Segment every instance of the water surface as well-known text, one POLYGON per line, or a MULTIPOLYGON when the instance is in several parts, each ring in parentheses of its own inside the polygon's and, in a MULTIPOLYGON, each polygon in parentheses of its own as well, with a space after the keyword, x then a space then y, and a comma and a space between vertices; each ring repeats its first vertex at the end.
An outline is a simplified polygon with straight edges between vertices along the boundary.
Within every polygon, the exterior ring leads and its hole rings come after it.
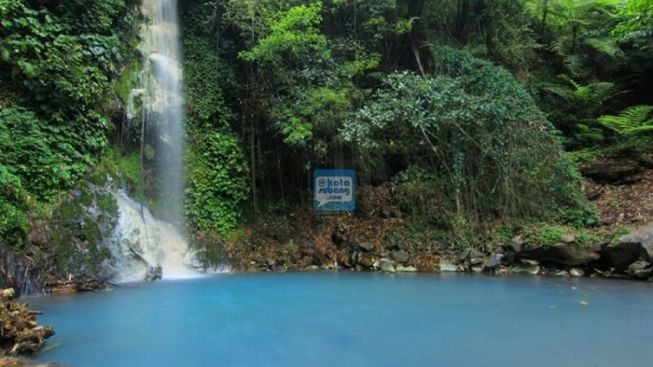
POLYGON ((39 322, 54 325, 58 334, 49 340, 49 348, 38 358, 77 367, 281 366, 608 366, 648 366, 650 362, 650 345, 653 340, 653 288, 652 284, 615 281, 464 276, 305 273, 287 274, 225 275, 202 279, 126 286, 111 292, 33 299, 28 303, 46 312, 39 322))

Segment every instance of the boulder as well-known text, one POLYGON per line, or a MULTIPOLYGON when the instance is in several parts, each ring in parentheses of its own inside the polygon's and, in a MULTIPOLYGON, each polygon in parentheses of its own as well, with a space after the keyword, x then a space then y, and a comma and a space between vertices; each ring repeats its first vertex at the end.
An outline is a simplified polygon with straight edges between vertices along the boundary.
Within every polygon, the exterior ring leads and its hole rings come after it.
POLYGON ((525 242, 522 237, 523 236, 516 236, 508 243, 502 246, 505 251, 512 252, 517 252, 521 251, 525 242))
POLYGON ((649 259, 653 259, 653 222, 646 225, 635 228, 627 235, 620 240, 620 243, 639 243, 646 251, 649 259))
POLYGON ((440 272, 456 272, 460 271, 460 268, 456 265, 450 263, 445 260, 440 260, 439 267, 440 272))
POLYGON ((490 271, 495 269, 501 265, 502 264, 502 260, 504 257, 504 255, 499 253, 494 253, 486 260, 484 265, 483 267, 485 271, 490 271))
POLYGON ((470 265, 477 267, 481 267, 482 268, 481 264, 485 263, 486 259, 486 258, 485 254, 475 249, 471 251, 470 252, 468 256, 470 265))
POLYGON ((416 272, 419 270, 415 267, 411 266, 403 266, 402 264, 398 264, 396 267, 396 271, 399 272, 416 272))
POLYGON ((146 272, 145 279, 143 279, 147 282, 152 282, 163 279, 162 278, 162 267, 160 266, 149 266, 146 272))
POLYGON ((569 275, 573 277, 583 277, 585 274, 586 273, 582 270, 578 268, 571 268, 569 271, 569 275))
POLYGON ((603 269, 608 269, 613 268, 618 271, 622 272, 628 269, 629 265, 641 259, 646 260, 648 259, 648 255, 646 251, 639 242, 622 242, 614 246, 609 246, 604 248, 597 266, 603 269))
POLYGON ((634 278, 643 279, 647 279, 650 277, 653 270, 650 263, 646 261, 642 261, 640 260, 630 264, 627 270, 627 274, 634 278))
POLYGON ((632 160, 623 159, 621 160, 615 160, 593 163, 580 168, 582 175, 601 183, 618 183, 626 181, 632 176, 640 172, 642 168, 636 161, 632 160))
POLYGON ((401 263, 405 263, 408 261, 409 257, 408 253, 406 251, 402 250, 397 250, 392 252, 391 256, 396 262, 401 263))
POLYGON ((379 267, 381 271, 385 272, 394 273, 396 272, 395 265, 393 261, 385 258, 382 258, 379 262, 378 268, 379 267))
POLYGON ((549 245, 539 246, 523 250, 516 255, 516 259, 522 259, 535 260, 542 264, 549 265, 574 266, 585 265, 597 260, 601 257, 595 249, 588 247, 564 244, 557 244, 555 245, 549 245))
POLYGON ((517 274, 523 274, 536 275, 540 273, 541 269, 539 265, 515 264, 511 269, 511 272, 517 274))

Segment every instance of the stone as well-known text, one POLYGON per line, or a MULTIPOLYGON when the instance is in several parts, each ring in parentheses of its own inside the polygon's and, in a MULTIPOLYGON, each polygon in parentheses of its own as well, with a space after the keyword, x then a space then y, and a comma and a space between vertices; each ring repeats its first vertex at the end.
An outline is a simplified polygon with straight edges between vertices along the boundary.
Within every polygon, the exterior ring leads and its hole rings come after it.
POLYGON ((440 260, 439 267, 440 272, 457 272, 460 270, 458 266, 450 263, 445 260, 440 260))
POLYGON ((553 272, 552 275, 556 277, 569 277, 570 275, 571 274, 567 271, 565 270, 561 270, 559 271, 553 272))
POLYGON ((381 271, 385 272, 394 273, 396 272, 395 265, 393 261, 386 258, 382 258, 379 262, 379 267, 381 271))
POLYGON ((146 272, 145 279, 143 279, 147 282, 152 282, 163 279, 162 278, 162 267, 160 266, 149 266, 146 272))
POLYGON ((627 274, 634 278, 641 279, 647 279, 650 277, 653 270, 650 263, 646 261, 642 261, 640 260, 630 264, 627 270, 627 274))
POLYGON ((622 272, 628 269, 629 265, 641 259, 648 259, 648 255, 646 251, 639 242, 625 242, 625 241, 613 246, 605 247, 602 251, 598 266, 603 269, 613 268, 622 272))
POLYGON ((554 245, 545 245, 523 250, 516 255, 516 259, 522 259, 535 260, 542 264, 569 266, 574 266, 585 265, 597 260, 601 257, 594 248, 583 246, 563 244, 558 244, 554 245))
POLYGON ((473 249, 469 254, 468 256, 470 265, 475 266, 481 265, 482 264, 486 261, 486 257, 485 254, 475 249, 473 249))
POLYGON ((640 172, 642 167, 636 161, 625 159, 615 160, 594 163, 589 165, 583 166, 580 170, 583 176, 590 178, 601 183, 618 183, 623 181, 640 172))
POLYGON ((367 252, 371 252, 375 247, 373 243, 369 242, 363 242, 357 245, 362 250, 367 252))
POLYGON ((576 240, 576 238, 574 234, 572 233, 564 233, 562 237, 562 242, 569 244, 574 243, 576 240))
POLYGON ((507 251, 513 252, 517 252, 521 251, 525 242, 522 237, 522 235, 514 237, 508 244, 503 245, 503 249, 507 251))
POLYGON ((649 223, 649 224, 637 227, 631 230, 629 234, 620 239, 620 243, 639 243, 645 249, 649 259, 653 259, 653 222, 649 223))
POLYGON ((583 277, 585 274, 586 273, 582 270, 578 268, 571 268, 569 271, 569 275, 573 277, 583 277))
POLYGON ((511 272, 517 274, 523 274, 536 275, 540 273, 541 269, 539 265, 516 264, 511 268, 511 272))
POLYGON ((415 267, 413 266, 404 266, 401 264, 397 264, 396 269, 397 272, 416 272, 419 270, 415 267))
POLYGON ((408 253, 406 251, 402 250, 397 250, 392 252, 391 256, 396 262, 401 263, 405 263, 408 261, 409 257, 408 253))
POLYGON ((502 254, 494 253, 486 260, 484 266, 483 265, 484 270, 488 271, 493 270, 500 266, 502 264, 502 260, 505 256, 502 254))

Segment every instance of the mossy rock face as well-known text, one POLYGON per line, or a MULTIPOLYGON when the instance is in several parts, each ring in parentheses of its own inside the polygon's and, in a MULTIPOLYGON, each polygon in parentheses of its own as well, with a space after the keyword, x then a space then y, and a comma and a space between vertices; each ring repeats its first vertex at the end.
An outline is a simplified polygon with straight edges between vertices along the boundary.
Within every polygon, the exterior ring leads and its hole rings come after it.
POLYGON ((50 234, 51 242, 55 260, 54 265, 56 274, 65 277, 68 273, 75 276, 96 277, 106 280, 110 277, 108 266, 112 259, 111 252, 109 248, 113 232, 118 220, 118 207, 109 189, 98 187, 90 184, 86 184, 80 188, 73 190, 54 213, 50 234))

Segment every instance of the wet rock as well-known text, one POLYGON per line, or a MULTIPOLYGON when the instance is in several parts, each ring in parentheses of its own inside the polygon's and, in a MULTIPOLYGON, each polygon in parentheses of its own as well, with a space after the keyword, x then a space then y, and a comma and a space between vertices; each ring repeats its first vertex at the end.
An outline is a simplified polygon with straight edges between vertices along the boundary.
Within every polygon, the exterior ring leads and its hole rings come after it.
POLYGON ((502 259, 504 258, 504 254, 494 253, 486 260, 484 265, 483 267, 485 271, 490 271, 495 269, 501 265, 502 263, 502 259))
POLYGON ((512 267, 511 272, 517 274, 522 274, 537 275, 539 274, 541 270, 540 266, 536 265, 518 264, 517 264, 512 267))
POLYGON ((630 264, 627 270, 627 274, 634 278, 643 279, 647 279, 650 277, 653 270, 650 263, 646 261, 637 261, 631 264, 630 264))
POLYGON ((162 278, 162 267, 160 266, 149 266, 146 272, 145 279, 146 282, 152 282, 163 279, 162 278))
POLYGON ((397 250, 392 252, 391 257, 397 262, 402 264, 407 262, 409 258, 409 256, 407 252, 403 250, 397 250))
POLYGON ((570 273, 568 271, 564 270, 559 270, 561 271, 556 271, 552 273, 553 276, 560 277, 569 277, 570 275, 570 273))
POLYGON ((412 266, 403 266, 402 264, 398 264, 396 267, 396 271, 399 272, 417 272, 418 270, 416 267, 412 266))
POLYGON ((450 263, 445 260, 441 260, 439 264, 439 268, 440 272, 456 272, 460 271, 459 267, 456 265, 450 263))
POLYGON ((369 252, 373 251, 375 247, 373 243, 369 242, 363 242, 357 245, 362 250, 368 252, 369 252))
POLYGON ((641 259, 648 260, 648 255, 646 251, 642 246, 641 243, 635 242, 622 242, 614 246, 609 246, 603 249, 598 265, 598 266, 603 269, 613 268, 622 272, 628 269, 629 265, 641 259))
POLYGON ((395 265, 393 261, 385 258, 381 258, 383 259, 379 260, 379 264, 378 266, 381 271, 385 272, 394 273, 396 272, 395 265))
POLYGON ((521 251, 525 242, 522 237, 523 236, 516 236, 507 244, 503 245, 503 249, 506 251, 513 252, 517 252, 521 251))
POLYGON ((515 255, 518 260, 524 259, 535 260, 542 264, 549 265, 576 266, 585 265, 597 260, 601 257, 594 248, 574 245, 560 244, 550 246, 548 245, 523 250, 515 255))
POLYGON ((486 262, 486 258, 485 254, 475 249, 474 249, 469 252, 469 253, 467 257, 469 260, 469 264, 472 266, 478 266, 486 262))
POLYGON ((586 273, 582 270, 578 268, 571 268, 569 271, 569 275, 573 277, 583 277, 585 274, 586 273))
POLYGON ((646 251, 649 259, 653 259, 653 222, 646 225, 635 228, 627 235, 620 240, 620 243, 639 243, 646 251))

